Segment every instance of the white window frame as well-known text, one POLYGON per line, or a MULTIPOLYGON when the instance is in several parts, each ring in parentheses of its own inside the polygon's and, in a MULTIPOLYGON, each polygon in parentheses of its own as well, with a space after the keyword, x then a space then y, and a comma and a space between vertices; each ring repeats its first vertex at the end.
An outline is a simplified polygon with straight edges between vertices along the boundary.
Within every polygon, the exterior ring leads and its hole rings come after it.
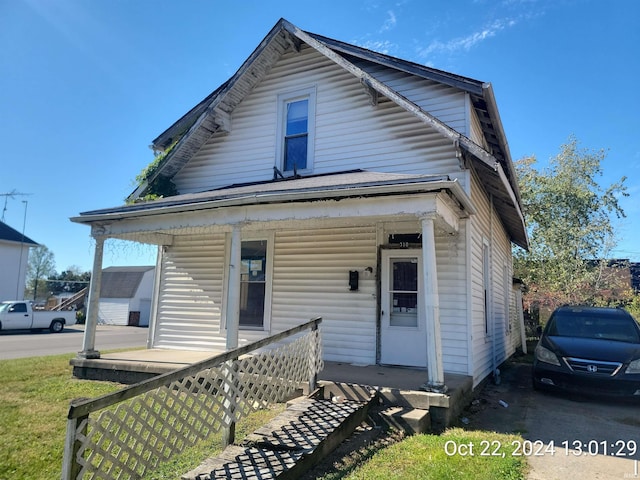
POLYGON ((307 161, 306 168, 297 170, 297 174, 309 174, 313 172, 315 137, 316 90, 315 86, 306 87, 281 93, 277 96, 277 119, 276 154, 276 166, 285 177, 294 175, 293 171, 284 171, 284 166, 286 123, 287 104, 295 101, 308 100, 307 146, 307 161))

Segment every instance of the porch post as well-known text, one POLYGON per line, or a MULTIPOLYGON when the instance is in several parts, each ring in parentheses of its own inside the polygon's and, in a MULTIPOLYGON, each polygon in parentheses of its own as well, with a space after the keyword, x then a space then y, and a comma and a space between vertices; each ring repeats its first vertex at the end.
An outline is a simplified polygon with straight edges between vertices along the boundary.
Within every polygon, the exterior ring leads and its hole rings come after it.
POLYGON ((238 347, 239 316, 240 306, 241 255, 241 230, 239 225, 233 227, 231 237, 229 273, 228 278, 227 295, 226 316, 225 320, 227 332, 226 333, 226 349, 229 350, 238 347))
POLYGON ((444 394, 447 390, 444 380, 440 326, 439 297, 438 288, 434 220, 433 216, 421 217, 422 233, 423 263, 422 267, 425 311, 426 320, 428 376, 427 383, 421 388, 425 390, 444 394))
POLYGON ((103 256, 105 238, 102 236, 94 236, 96 243, 94 257, 93 267, 90 285, 88 300, 82 351, 78 353, 78 357, 91 359, 100 358, 100 352, 95 349, 95 336, 98 319, 98 315, 100 296, 103 256))
MULTIPOLYGON (((239 225, 234 225, 230 238, 230 257, 227 292, 226 319, 226 350, 238 348, 240 300, 241 266, 241 229, 239 225)), ((238 364, 236 359, 225 362, 227 374, 223 389, 225 397, 224 406, 228 413, 225 417, 226 424, 222 433, 222 442, 225 447, 235 442, 236 418, 235 412, 237 405, 236 395, 237 389, 237 374, 238 364)))

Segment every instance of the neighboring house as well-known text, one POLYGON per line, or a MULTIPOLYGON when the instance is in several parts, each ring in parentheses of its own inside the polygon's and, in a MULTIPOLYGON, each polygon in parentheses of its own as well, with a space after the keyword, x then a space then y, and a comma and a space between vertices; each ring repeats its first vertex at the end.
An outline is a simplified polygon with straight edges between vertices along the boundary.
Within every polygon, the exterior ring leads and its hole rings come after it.
POLYGON ((99 323, 117 325, 148 326, 151 307, 151 299, 153 288, 154 266, 136 266, 134 267, 109 267, 103 270, 101 279, 100 300, 98 315, 99 323))
MULTIPOLYGON (((159 245, 157 280, 154 289, 149 347, 153 348, 216 351, 253 341, 321 316, 324 359, 343 362, 428 367, 427 388, 440 392, 444 387, 444 371, 472 376, 475 384, 496 370, 520 342, 516 299, 512 281, 512 243, 527 249, 528 243, 515 172, 490 84, 405 61, 301 30, 281 19, 235 74, 152 142, 154 150, 167 152, 161 163, 132 195, 133 204, 83 213, 71 220, 91 226, 96 245, 95 265, 101 265, 105 239, 117 238, 159 245), (147 194, 171 183, 178 194, 153 201, 138 201, 147 194)), ((97 356, 91 335, 92 311, 90 307, 83 357, 97 356)))
POLYGON ((0 273, 0 301, 7 300, 23 300, 24 294, 29 252, 29 248, 38 246, 37 243, 4 223, 0 221, 0 273))
POLYGON ((640 293, 640 262, 630 262, 629 266, 631 278, 631 282, 632 288, 635 293, 640 293))

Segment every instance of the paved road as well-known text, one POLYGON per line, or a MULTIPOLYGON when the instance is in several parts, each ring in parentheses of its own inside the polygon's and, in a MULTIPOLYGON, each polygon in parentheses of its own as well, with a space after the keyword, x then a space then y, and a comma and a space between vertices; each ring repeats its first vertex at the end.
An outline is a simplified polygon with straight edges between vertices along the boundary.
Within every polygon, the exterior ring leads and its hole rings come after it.
POLYGON ((527 457, 531 469, 527 478, 531 480, 563 480, 571 478, 590 480, 640 478, 640 420, 637 414, 640 402, 625 402, 616 400, 596 399, 539 392, 531 388, 531 365, 514 364, 503 371, 501 385, 487 385, 468 415, 471 428, 518 434, 536 444, 529 444, 533 449, 527 457), (506 402, 507 407, 501 406, 500 400, 506 402), (579 443, 582 451, 576 448, 579 443), (554 453, 549 446, 555 447, 554 453))
MULTIPOLYGON (((82 350, 84 331, 84 325, 76 325, 65 328, 62 333, 52 334, 47 331, 32 333, 28 331, 0 331, 0 359, 8 359, 51 355, 77 352, 82 350)), ((96 332, 96 350, 107 350, 125 348, 145 347, 149 328, 123 326, 99 325, 96 332)))

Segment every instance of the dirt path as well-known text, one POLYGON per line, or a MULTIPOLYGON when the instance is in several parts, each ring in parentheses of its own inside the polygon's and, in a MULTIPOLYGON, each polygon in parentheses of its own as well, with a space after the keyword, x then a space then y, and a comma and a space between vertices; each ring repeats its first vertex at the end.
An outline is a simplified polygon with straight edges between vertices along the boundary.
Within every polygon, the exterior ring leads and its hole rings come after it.
POLYGON ((514 363, 503 370, 501 385, 489 384, 481 391, 476 400, 464 414, 469 422, 466 428, 489 430, 506 433, 516 433, 535 443, 528 458, 531 469, 528 480, 561 480, 576 478, 583 480, 621 479, 640 478, 640 417, 638 411, 640 404, 600 399, 589 399, 537 392, 531 388, 531 365, 514 363), (575 448, 579 443, 582 447, 582 454, 575 448), (630 455, 634 447, 638 447, 634 455, 630 455), (554 453, 550 446, 556 447, 554 453), (506 406, 500 405, 501 400, 506 406))

